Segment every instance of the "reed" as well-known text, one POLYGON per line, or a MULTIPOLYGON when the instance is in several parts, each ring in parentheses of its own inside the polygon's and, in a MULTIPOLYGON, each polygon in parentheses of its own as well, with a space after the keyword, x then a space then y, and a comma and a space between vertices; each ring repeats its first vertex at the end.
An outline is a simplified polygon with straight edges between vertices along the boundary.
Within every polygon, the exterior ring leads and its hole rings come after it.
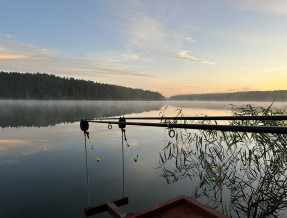
MULTIPOLYGON (((159 155, 159 167, 162 172, 162 177, 168 185, 183 179, 188 179, 192 181, 191 196, 195 198, 205 199, 208 204, 213 207, 232 217, 264 217, 269 216, 278 217, 281 211, 286 209, 287 201, 286 195, 287 191, 287 134, 261 133, 232 132, 209 130, 200 130, 176 129, 175 137, 172 139, 166 136, 163 148, 159 155)), ((274 107, 273 104, 266 108, 253 106, 249 104, 243 107, 232 106, 232 110, 233 116, 263 116, 286 115, 286 109, 279 109, 274 107)), ((286 126, 286 121, 282 120, 233 120, 227 121, 229 125, 264 126, 286 126)), ((161 122, 170 123, 176 122, 181 123, 218 125, 218 121, 206 120, 189 121, 169 120, 164 120, 161 122)), ((183 116, 182 110, 178 110, 176 116, 183 116)), ((164 110, 160 115, 164 116, 164 110)))

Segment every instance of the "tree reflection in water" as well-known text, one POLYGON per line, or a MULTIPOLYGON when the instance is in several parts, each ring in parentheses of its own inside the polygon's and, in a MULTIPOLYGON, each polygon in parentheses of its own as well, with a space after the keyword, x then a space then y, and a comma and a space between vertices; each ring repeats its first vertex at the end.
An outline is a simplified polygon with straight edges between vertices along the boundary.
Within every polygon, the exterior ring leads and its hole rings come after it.
MULTIPOLYGON (((276 217, 286 210, 287 200, 286 194, 287 190, 287 135, 279 134, 246 133, 236 132, 209 131, 197 130, 189 131, 191 130, 176 129, 176 134, 174 139, 166 138, 164 148, 160 154, 159 165, 162 171, 162 176, 168 184, 174 183, 179 180, 189 178, 192 182, 191 196, 215 208, 232 217, 276 217)), ((255 107, 248 105, 245 107, 239 107, 233 106, 232 111, 234 116, 262 115, 286 115, 286 110, 275 108, 271 105, 267 108, 259 107, 255 107)), ((231 125, 278 126, 286 126, 286 121, 242 121, 224 121, 231 125)), ((217 121, 201 121, 195 123, 208 124, 217 124, 217 121)), ((184 116, 180 110, 177 116, 184 116)), ((174 122, 176 121, 162 120, 162 122, 174 122)))
POLYGON ((145 111, 159 110, 166 103, 163 101, 148 102, 142 101, 86 101, 44 100, 0 100, 0 128, 15 127, 42 127, 53 126, 62 123, 70 123, 77 122, 84 118, 90 119, 117 116, 121 116, 125 114, 147 112, 145 111))

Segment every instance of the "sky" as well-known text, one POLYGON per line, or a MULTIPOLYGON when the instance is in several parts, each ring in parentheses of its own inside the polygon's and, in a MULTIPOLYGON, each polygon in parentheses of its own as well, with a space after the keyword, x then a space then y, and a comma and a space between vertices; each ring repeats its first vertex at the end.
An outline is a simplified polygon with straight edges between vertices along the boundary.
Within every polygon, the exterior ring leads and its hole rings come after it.
POLYGON ((47 73, 63 77, 69 77, 148 90, 157 91, 167 97, 180 94, 216 93, 261 90, 286 90, 287 86, 287 0, 139 0, 0 0, 1 9, 0 30, 0 71, 11 72, 47 73))

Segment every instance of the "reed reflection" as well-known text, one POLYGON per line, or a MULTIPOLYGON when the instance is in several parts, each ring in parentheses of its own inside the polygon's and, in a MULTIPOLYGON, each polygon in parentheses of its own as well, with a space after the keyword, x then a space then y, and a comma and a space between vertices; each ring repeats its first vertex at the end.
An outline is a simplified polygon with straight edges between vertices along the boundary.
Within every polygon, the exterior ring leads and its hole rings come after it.
MULTIPOLYGON (((175 139, 166 138, 165 145, 160 154, 159 164, 162 171, 162 176, 167 184, 171 184, 183 179, 190 179, 193 185, 191 191, 193 197, 199 199, 203 202, 208 202, 209 205, 232 217, 259 217, 278 216, 286 211, 287 200, 286 196, 287 190, 287 135, 277 134, 248 133, 232 132, 210 131, 190 131, 178 129, 176 132, 175 139)), ((233 107, 232 112, 234 116, 263 115, 286 115, 285 109, 276 109, 272 105, 266 108, 248 105, 245 107, 233 107)), ((286 121, 229 121, 230 125, 279 126, 286 126, 286 121)), ((216 124, 216 121, 202 121, 201 124, 216 124)))

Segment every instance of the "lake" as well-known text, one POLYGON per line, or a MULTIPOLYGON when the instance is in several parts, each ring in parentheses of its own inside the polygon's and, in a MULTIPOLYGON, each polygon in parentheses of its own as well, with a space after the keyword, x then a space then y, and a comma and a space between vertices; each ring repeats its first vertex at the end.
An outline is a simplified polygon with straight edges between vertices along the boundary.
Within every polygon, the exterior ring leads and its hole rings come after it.
MULTIPOLYGON (((0 124, 2 128, 0 134, 0 217, 6 218, 19 217, 85 217, 83 208, 89 205, 123 196, 122 179, 122 158, 121 131, 117 125, 112 125, 112 129, 108 129, 108 125, 91 123, 89 128, 90 138, 87 142, 87 169, 84 137, 79 121, 83 118, 91 119, 96 118, 125 116, 129 117, 158 116, 163 114, 167 116, 176 116, 180 108, 184 116, 221 115, 232 115, 230 103, 238 106, 245 105, 250 102, 127 102, 83 101, 24 101, 2 100, 0 104, 0 124), (101 157, 100 161, 96 160, 101 157)), ((167 177, 167 173, 173 169, 179 169, 171 158, 163 164, 161 156, 168 141, 175 142, 176 138, 171 140, 165 128, 136 126, 126 126, 126 133, 129 149, 124 143, 125 179, 125 193, 129 198, 129 204, 121 207, 127 213, 138 211, 182 194, 193 197, 205 204, 215 207, 220 211, 226 211, 236 217, 237 215, 232 209, 230 197, 232 191, 225 187, 221 188, 221 195, 219 204, 211 200, 209 194, 213 194, 213 190, 209 191, 207 195, 200 195, 203 184, 199 184, 201 175, 193 174, 193 178, 186 176, 186 172, 177 177, 175 172, 167 177), (139 158, 136 163, 133 158, 137 153, 139 158), (169 179, 172 174, 175 179, 169 179)), ((251 102, 251 104, 256 106, 268 107, 271 102, 251 102)), ((278 108, 285 108, 287 103, 273 103, 278 108)), ((284 211, 279 203, 278 215, 284 217, 284 211)), ((280 187, 272 187, 281 193, 286 191, 280 187)), ((94 217, 110 217, 106 212, 94 217)), ((260 184, 261 178, 254 179, 254 184, 260 184)))

